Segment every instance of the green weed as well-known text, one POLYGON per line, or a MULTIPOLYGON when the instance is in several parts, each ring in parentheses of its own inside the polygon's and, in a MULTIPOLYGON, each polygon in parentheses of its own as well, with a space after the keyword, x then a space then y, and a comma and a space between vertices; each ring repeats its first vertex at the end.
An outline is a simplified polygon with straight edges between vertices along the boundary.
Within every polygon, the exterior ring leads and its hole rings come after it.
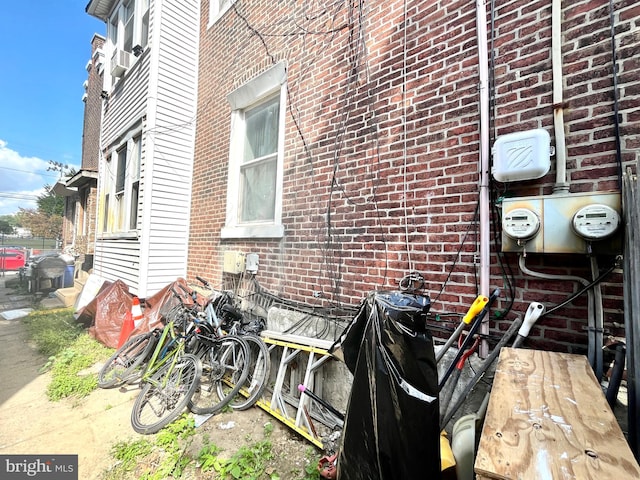
MULTIPOLYGON (((253 480, 258 480, 265 473, 268 463, 273 457, 270 436, 273 430, 273 426, 269 421, 264 428, 265 439, 255 443, 243 446, 230 458, 226 460, 218 459, 213 465, 214 470, 224 479, 230 478, 234 479, 253 480)), ((279 479, 279 475, 275 473, 269 475, 270 480, 275 480, 279 479)))
POLYGON ((72 313, 72 309, 59 309, 57 310, 44 310, 32 312, 24 321, 28 334, 40 352, 50 357, 42 369, 51 370, 52 380, 47 389, 47 396, 53 401, 72 396, 82 398, 97 388, 97 375, 78 375, 81 371, 106 358, 111 354, 111 350, 107 348, 85 333, 83 327, 75 323, 72 313))
POLYGON ((143 439, 134 441, 118 442, 111 449, 111 454, 116 460, 120 461, 119 469, 123 472, 128 472, 133 471, 136 466, 139 459, 148 455, 152 452, 153 445, 149 440, 143 439))
POLYGON ((79 336, 84 332, 83 327, 74 321, 72 308, 66 309, 44 310, 39 310, 32 312, 26 317, 23 320, 30 338, 33 342, 40 353, 49 357, 59 354, 62 350, 66 348, 79 336))

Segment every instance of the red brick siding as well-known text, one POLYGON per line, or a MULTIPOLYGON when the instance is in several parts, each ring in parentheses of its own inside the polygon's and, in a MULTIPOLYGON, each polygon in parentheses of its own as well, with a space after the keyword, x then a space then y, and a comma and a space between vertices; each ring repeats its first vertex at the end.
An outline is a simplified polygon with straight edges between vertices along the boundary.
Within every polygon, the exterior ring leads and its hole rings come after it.
POLYGON ((104 45, 104 38, 95 35, 92 40, 92 50, 91 65, 88 72, 87 87, 87 98, 85 102, 82 149, 82 169, 97 171, 100 153, 100 130, 102 115, 102 98, 100 97, 103 87, 103 82, 102 75, 98 74, 98 69, 94 57, 94 53, 104 45))
MULTIPOLYGON (((201 275, 220 282, 222 252, 229 249, 260 254, 259 281, 267 288, 293 299, 324 305, 333 302, 356 304, 372 289, 395 288, 399 279, 411 269, 424 273, 434 312, 464 312, 477 294, 475 267, 478 233, 474 217, 478 196, 479 120, 475 3, 458 1, 408 1, 405 23, 404 0, 359 6, 354 2, 239 2, 220 21, 208 29, 208 1, 202 3, 198 113, 188 276, 201 275), (284 239, 280 240, 220 240, 225 218, 230 111, 226 95, 279 60, 287 60, 288 83, 283 204, 284 239), (313 291, 323 291, 324 300, 312 298, 313 291)), ((573 3, 563 9, 566 121, 569 178, 573 192, 617 189, 607 0, 573 3)), ((553 134, 550 1, 519 1, 495 2, 495 107, 492 112, 492 137, 517 130, 541 127, 553 134)), ((631 1, 616 2, 624 162, 633 161, 638 142, 637 85, 637 9, 631 1)), ((545 319, 533 332, 536 346, 582 352, 585 342, 585 297, 545 319)), ((501 331, 516 314, 522 314, 531 300, 543 301, 551 307, 577 288, 570 282, 543 282, 519 274, 515 255, 506 256, 515 277, 515 303, 512 312, 491 327, 501 331)), ((590 277, 587 259, 576 256, 532 256, 528 261, 539 270, 590 277)), ((604 287, 607 326, 622 321, 621 277, 615 276, 604 287)), ((514 195, 549 194, 556 176, 553 170, 539 181, 508 185, 514 195)), ((503 275, 492 244, 493 258, 491 287, 503 287, 503 275)), ((496 308, 504 309, 508 303, 504 293, 496 308)))

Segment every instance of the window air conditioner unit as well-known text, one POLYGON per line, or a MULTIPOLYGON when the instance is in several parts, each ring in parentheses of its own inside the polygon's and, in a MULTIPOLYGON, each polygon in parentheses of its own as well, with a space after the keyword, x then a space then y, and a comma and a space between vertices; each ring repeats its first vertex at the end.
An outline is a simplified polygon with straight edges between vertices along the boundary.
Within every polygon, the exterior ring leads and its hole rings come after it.
POLYGON ((112 57, 111 62, 111 74, 116 77, 121 77, 131 65, 131 54, 123 50, 116 49, 112 57))

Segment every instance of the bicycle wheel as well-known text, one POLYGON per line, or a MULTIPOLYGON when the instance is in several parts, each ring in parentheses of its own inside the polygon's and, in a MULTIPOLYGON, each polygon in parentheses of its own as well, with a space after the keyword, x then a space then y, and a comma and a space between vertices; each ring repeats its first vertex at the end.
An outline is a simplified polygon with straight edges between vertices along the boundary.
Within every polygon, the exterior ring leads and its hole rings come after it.
POLYGON ((142 372, 150 354, 155 346, 157 338, 154 332, 148 332, 132 337, 123 344, 105 363, 98 374, 98 386, 102 388, 113 388, 140 378, 142 372))
POLYGON ((227 335, 209 342, 211 346, 203 353, 203 374, 198 388, 192 398, 189 407, 192 412, 198 414, 211 414, 219 412, 228 404, 239 391, 246 380, 248 375, 248 345, 242 338, 234 335, 227 335), (219 385, 226 384, 222 389, 222 395, 218 395, 219 385))
MULTIPOLYGON (((255 335, 245 335, 241 337, 247 342, 249 348, 248 363, 248 372, 247 379, 239 390, 239 394, 232 398, 229 404, 234 410, 245 410, 253 406, 261 397, 267 385, 269 379, 271 363, 269 350, 267 346, 261 338, 255 335)), ((224 398, 225 392, 230 387, 224 381, 218 384, 218 392, 219 398, 224 398)))
POLYGON ((169 361, 151 376, 136 399, 132 408, 131 421, 133 429, 139 434, 150 434, 155 433, 173 421, 184 411, 197 388, 202 371, 202 366, 200 360, 192 354, 182 354, 175 363, 169 361))

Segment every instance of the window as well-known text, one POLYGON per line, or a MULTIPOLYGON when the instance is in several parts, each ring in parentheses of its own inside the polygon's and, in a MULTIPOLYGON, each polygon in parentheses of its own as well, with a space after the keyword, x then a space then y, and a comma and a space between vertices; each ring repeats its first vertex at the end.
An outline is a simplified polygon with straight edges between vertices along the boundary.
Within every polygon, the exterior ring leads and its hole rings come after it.
POLYGON ((281 223, 282 209, 282 192, 284 129, 284 113, 286 86, 286 70, 283 63, 279 63, 232 93, 228 97, 232 110, 226 223, 221 233, 223 238, 240 238, 253 237, 276 238, 284 236, 284 229, 281 223))
POLYGON ((142 148, 141 134, 130 136, 108 155, 106 165, 103 174, 103 194, 104 202, 102 210, 103 219, 100 223, 103 234, 114 234, 130 236, 136 232, 138 219, 140 172, 140 163, 142 148))
POLYGON ((116 184, 115 191, 116 195, 122 195, 124 191, 125 183, 127 152, 126 145, 117 151, 117 163, 116 184))
POLYGON ((136 57, 142 53, 148 44, 149 24, 149 0, 125 0, 114 11, 108 22, 107 36, 111 49, 111 78, 109 82, 114 83, 115 79, 121 77, 134 62, 136 57))
POLYGON ((140 163, 142 142, 140 136, 138 136, 133 139, 131 161, 130 160, 131 183, 130 192, 131 190, 130 201, 129 224, 129 230, 133 231, 137 229, 139 195, 140 173, 140 163))
POLYGON ((234 4, 236 0, 210 0, 209 25, 210 26, 223 16, 226 11, 234 4))

